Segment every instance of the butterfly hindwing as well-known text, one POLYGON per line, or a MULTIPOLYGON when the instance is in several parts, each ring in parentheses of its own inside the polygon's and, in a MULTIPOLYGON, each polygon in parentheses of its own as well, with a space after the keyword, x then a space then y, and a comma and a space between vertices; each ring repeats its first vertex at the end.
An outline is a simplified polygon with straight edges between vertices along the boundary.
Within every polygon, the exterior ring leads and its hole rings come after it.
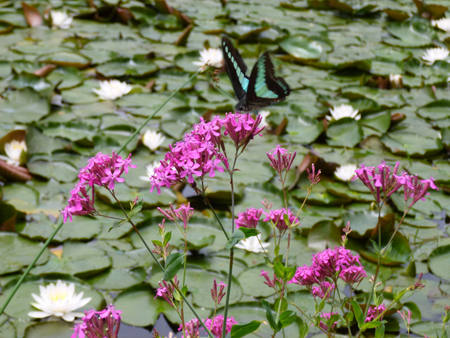
POLYGON ((253 68, 250 76, 246 99, 246 104, 254 109, 258 109, 277 102, 282 101, 290 94, 290 88, 283 78, 274 76, 274 66, 271 60, 268 51, 262 54, 253 68))
POLYGON ((239 53, 234 47, 229 39, 225 37, 222 37, 222 50, 227 72, 230 78, 234 90, 239 101, 243 100, 246 95, 249 83, 249 79, 246 75, 247 67, 243 61, 239 53))

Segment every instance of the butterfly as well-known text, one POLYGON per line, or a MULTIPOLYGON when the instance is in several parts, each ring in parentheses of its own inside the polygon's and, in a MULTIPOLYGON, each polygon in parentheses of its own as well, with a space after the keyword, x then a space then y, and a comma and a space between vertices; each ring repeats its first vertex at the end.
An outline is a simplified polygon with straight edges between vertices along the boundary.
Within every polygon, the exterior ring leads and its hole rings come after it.
POLYGON ((263 53, 259 58, 253 68, 249 78, 246 74, 247 68, 239 53, 234 47, 228 38, 222 36, 221 45, 227 72, 231 81, 234 90, 239 102, 235 107, 235 111, 243 111, 248 112, 261 109, 267 106, 284 100, 290 93, 291 89, 283 78, 274 76, 274 67, 268 52, 263 53))

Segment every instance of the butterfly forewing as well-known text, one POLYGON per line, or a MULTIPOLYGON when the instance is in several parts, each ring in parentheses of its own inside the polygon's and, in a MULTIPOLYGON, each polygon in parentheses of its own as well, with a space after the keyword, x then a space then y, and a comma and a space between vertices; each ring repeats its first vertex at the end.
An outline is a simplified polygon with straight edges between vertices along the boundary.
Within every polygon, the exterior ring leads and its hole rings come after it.
POLYGON ((252 109, 259 109, 276 102, 283 101, 290 93, 290 88, 282 77, 276 77, 274 73, 274 67, 268 52, 262 54, 253 68, 250 77, 246 99, 248 107, 249 106, 255 107, 252 109))
POLYGON ((248 77, 246 75, 247 67, 243 61, 239 53, 234 47, 229 39, 225 37, 222 37, 222 50, 227 72, 230 78, 234 90, 240 102, 246 95, 248 89, 249 81, 248 77))

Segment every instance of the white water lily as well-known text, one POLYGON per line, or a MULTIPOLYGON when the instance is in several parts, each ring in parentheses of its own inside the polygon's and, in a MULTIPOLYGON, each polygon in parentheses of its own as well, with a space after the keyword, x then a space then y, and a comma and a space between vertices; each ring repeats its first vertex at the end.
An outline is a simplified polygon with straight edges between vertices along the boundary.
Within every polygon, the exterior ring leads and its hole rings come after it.
POLYGON ((427 49, 425 53, 423 54, 421 58, 425 61, 426 64, 430 66, 434 64, 436 60, 437 61, 440 60, 444 60, 448 57, 450 52, 447 48, 442 48, 439 47, 435 48, 427 49))
POLYGON ((441 18, 443 19, 435 20, 431 20, 431 22, 432 26, 436 27, 444 31, 449 32, 450 32, 450 18, 441 18))
POLYGON ((262 119, 260 124, 259 127, 268 127, 269 125, 267 121, 266 122, 266 118, 270 115, 270 112, 268 111, 259 111, 259 115, 261 115, 262 119))
POLYGON ((200 61, 193 62, 193 64, 199 66, 203 71, 206 67, 211 66, 217 68, 221 68, 223 63, 223 55, 221 50, 217 48, 210 48, 208 49, 203 49, 200 53, 200 61))
POLYGON ((74 310, 81 308, 89 302, 92 298, 82 298, 85 292, 81 292, 75 295, 75 286, 72 282, 68 285, 60 280, 58 280, 56 284, 50 283, 47 287, 39 286, 40 290, 40 294, 39 296, 33 293, 31 295, 37 303, 31 303, 33 306, 42 311, 33 311, 28 313, 28 316, 35 318, 43 318, 51 316, 55 316, 60 317, 66 321, 73 321, 77 317, 83 317, 86 315, 81 312, 74 312, 74 310))
POLYGON ((100 81, 100 89, 93 89, 94 92, 99 95, 100 99, 105 100, 114 100, 121 97, 126 94, 130 92, 133 87, 127 84, 127 83, 116 80, 112 80, 108 81, 100 81))
POLYGON ((52 21, 52 27, 54 27, 62 29, 66 29, 70 28, 71 23, 72 25, 73 18, 66 13, 65 12, 55 11, 51 11, 50 14, 52 21))
POLYGON ((342 181, 350 181, 355 174, 355 170, 357 169, 357 165, 353 164, 346 164, 348 165, 343 165, 337 168, 334 173, 335 176, 342 181))
POLYGON ((160 161, 155 160, 154 162, 146 166, 147 176, 141 176, 139 177, 140 179, 148 182, 149 181, 151 176, 153 176, 156 166, 157 168, 160 164, 160 161))
POLYGON ((23 151, 27 153, 27 147, 25 141, 21 141, 13 140, 10 142, 5 144, 4 147, 5 152, 7 156, 1 156, 2 159, 6 160, 7 163, 11 165, 18 166, 20 165, 20 158, 23 151))
POLYGON ((165 138, 162 134, 155 131, 149 130, 147 130, 144 134, 142 138, 142 140, 143 144, 153 151, 157 149, 164 142, 165 138))
POLYGON ((331 121, 332 120, 338 120, 347 117, 353 118, 358 121, 361 117, 362 116, 358 115, 358 110, 353 108, 351 105, 343 104, 341 105, 336 107, 330 108, 330 112, 331 116, 326 116, 327 120, 331 121))
POLYGON ((389 79, 390 84, 391 88, 402 88, 403 86, 402 79, 402 75, 400 74, 390 74, 389 79))
POLYGON ((259 243, 261 240, 261 234, 256 235, 258 236, 253 236, 242 240, 235 245, 236 248, 242 249, 248 251, 257 253, 261 252, 265 252, 267 247, 270 246, 270 243, 265 243, 261 242, 261 244, 259 243))

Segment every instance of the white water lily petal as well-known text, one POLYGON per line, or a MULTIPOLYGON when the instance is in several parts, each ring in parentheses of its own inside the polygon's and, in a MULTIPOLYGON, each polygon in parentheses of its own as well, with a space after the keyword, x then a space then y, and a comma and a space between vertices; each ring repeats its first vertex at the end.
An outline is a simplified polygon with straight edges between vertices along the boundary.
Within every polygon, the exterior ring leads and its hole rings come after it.
POLYGON ((270 246, 270 243, 262 243, 262 248, 259 242, 261 239, 261 234, 256 235, 258 236, 253 236, 242 240, 235 245, 236 248, 242 249, 248 251, 257 253, 267 251, 264 249, 270 246))
POLYGON ((51 11, 50 14, 52 21, 52 27, 54 27, 62 29, 66 29, 70 28, 71 23, 72 25, 73 18, 68 15, 67 13, 59 11, 51 11))
POLYGON ((441 18, 443 19, 435 20, 431 20, 432 27, 433 26, 434 26, 444 31, 449 32, 450 32, 450 18, 441 18))
POLYGON ((13 140, 10 142, 5 144, 4 147, 5 152, 8 158, 6 159, 8 164, 19 166, 20 162, 20 158, 22 153, 22 151, 27 152, 27 147, 25 141, 21 141, 13 140))
POLYGON ((92 89, 102 100, 114 100, 121 97, 126 94, 127 94, 131 91, 132 87, 126 83, 116 80, 112 80, 108 81, 100 81, 100 89, 92 89))
POLYGON ((444 60, 448 57, 450 53, 448 49, 439 47, 435 48, 427 49, 425 53, 423 54, 421 58, 425 61, 426 64, 430 66, 434 64, 436 60, 437 61, 440 60, 444 60))
POLYGON ((343 181, 350 181, 355 174, 355 170, 357 169, 357 165, 353 164, 346 164, 348 165, 343 165, 336 169, 334 174, 337 178, 343 181))
POLYGON ((149 130, 147 130, 144 134, 142 138, 142 140, 143 144, 153 151, 157 149, 164 142, 165 138, 162 134, 155 131, 149 130))
POLYGON ((40 291, 40 295, 32 294, 31 295, 37 303, 31 303, 31 305, 42 311, 32 311, 27 314, 31 317, 38 318, 43 318, 51 316, 56 316, 68 321, 73 321, 77 317, 82 317, 85 315, 81 312, 73 312, 76 310, 86 305, 91 299, 90 297, 82 298, 85 292, 75 293, 75 286, 72 282, 68 285, 60 280, 58 280, 56 284, 51 283, 45 287, 41 285, 39 287, 40 291))
POLYGON ((200 61, 193 62, 193 64, 198 66, 202 69, 204 69, 209 66, 211 66, 217 68, 221 68, 223 64, 223 55, 221 50, 217 48, 210 48, 208 49, 203 49, 200 53, 200 61))
POLYGON ((326 116, 327 120, 331 121, 332 120, 338 120, 343 118, 348 117, 352 118, 356 120, 358 120, 362 117, 358 114, 358 110, 353 108, 351 105, 343 104, 342 105, 333 107, 334 108, 330 108, 330 112, 331 116, 326 116))

